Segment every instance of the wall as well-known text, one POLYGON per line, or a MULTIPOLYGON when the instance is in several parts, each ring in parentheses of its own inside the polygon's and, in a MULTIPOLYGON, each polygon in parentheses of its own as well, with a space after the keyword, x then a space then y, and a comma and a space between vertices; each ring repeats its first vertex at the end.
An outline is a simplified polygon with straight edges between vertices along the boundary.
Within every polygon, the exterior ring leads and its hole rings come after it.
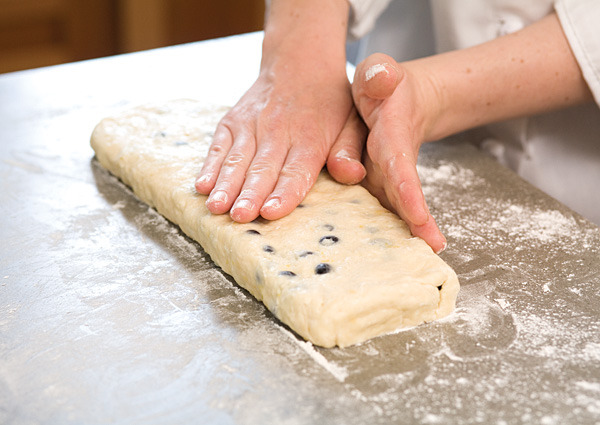
POLYGON ((0 73, 87 59, 243 33, 262 29, 264 13, 264 0, 42 0, 0 0, 0 73))

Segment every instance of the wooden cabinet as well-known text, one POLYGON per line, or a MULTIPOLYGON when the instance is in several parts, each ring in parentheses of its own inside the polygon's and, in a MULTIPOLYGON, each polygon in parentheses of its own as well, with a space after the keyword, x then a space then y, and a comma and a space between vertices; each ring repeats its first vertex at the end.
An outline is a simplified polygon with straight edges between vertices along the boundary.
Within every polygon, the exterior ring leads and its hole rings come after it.
POLYGON ((143 50, 154 47, 176 44, 213 38, 259 30, 263 27, 265 9, 263 0, 119 0, 118 5, 119 25, 121 29, 120 40, 120 47, 124 52, 143 50))
POLYGON ((0 73, 147 49, 254 31, 262 29, 264 14, 264 0, 0 0, 0 73))
POLYGON ((113 2, 104 0, 0 0, 0 72, 4 72, 108 55, 116 51, 116 29, 113 18, 115 11, 113 2))

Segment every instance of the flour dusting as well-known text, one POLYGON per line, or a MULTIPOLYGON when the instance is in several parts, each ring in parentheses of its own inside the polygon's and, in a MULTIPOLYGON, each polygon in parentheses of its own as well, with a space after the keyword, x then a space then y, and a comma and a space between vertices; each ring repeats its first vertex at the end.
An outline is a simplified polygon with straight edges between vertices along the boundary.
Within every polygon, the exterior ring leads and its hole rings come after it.
POLYGON ((510 237, 514 238, 518 241, 529 240, 534 239, 542 243, 555 242, 563 238, 570 238, 578 227, 576 222, 572 217, 568 217, 559 211, 553 210, 546 211, 542 210, 533 210, 524 206, 518 205, 504 205, 495 221, 490 223, 490 227, 497 230, 507 231, 510 237))
POLYGON ((367 70, 365 74, 365 81, 368 81, 375 77, 378 74, 384 72, 387 74, 388 72, 385 66, 385 64, 376 64, 367 69, 367 70))
POLYGON ((344 382, 348 375, 348 371, 346 368, 329 361, 321 354, 316 350, 312 343, 308 341, 302 341, 285 328, 279 326, 282 332, 288 336, 293 341, 317 363, 333 376, 338 382, 344 382))
MULTIPOLYGON (((326 394, 339 394, 329 402, 368 407, 386 423, 538 423, 543 424, 584 423, 575 419, 600 415, 600 380, 597 375, 600 358, 600 327, 596 313, 598 272, 583 255, 598 256, 598 231, 584 226, 577 216, 537 199, 523 199, 515 193, 494 192, 488 176, 442 158, 433 165, 418 165, 424 194, 451 245, 444 254, 458 273, 462 286, 456 311, 444 319, 384 336, 346 349, 321 350, 304 341, 268 316, 260 305, 217 270, 199 248, 157 212, 124 199, 116 202, 106 218, 108 228, 84 235, 73 252, 94 246, 110 253, 110 241, 125 238, 131 252, 124 252, 118 262, 107 256, 98 259, 97 268, 128 276, 99 287, 78 288, 78 292, 88 303, 97 299, 100 306, 113 293, 140 318, 134 334, 149 337, 158 335, 176 342, 211 341, 200 346, 212 348, 212 342, 226 340, 225 348, 253 361, 260 357, 276 377, 266 384, 267 389, 279 377, 287 384, 324 386, 326 394), (124 226, 122 216, 137 207, 124 226), (132 275, 152 284, 131 281, 132 275), (179 262, 186 265, 185 272, 177 271, 179 262), (147 244, 160 234, 159 243, 147 244), (138 258, 151 258, 141 265, 138 258), (137 246, 152 253, 135 251, 137 246)), ((220 367, 229 373, 228 380, 245 372, 231 360, 220 367)), ((80 330, 86 335, 95 332, 93 325, 80 330)))
POLYGON ((473 186, 486 183, 483 178, 476 176, 473 170, 461 167, 453 163, 441 161, 439 165, 435 167, 420 165, 417 166, 418 173, 424 183, 423 188, 425 195, 436 196, 438 191, 435 187, 436 184, 442 184, 464 189, 467 189, 473 186))
POLYGON ((442 230, 449 238, 467 241, 475 247, 486 248, 492 240, 518 251, 532 247, 547 246, 554 250, 578 251, 582 248, 592 249, 598 237, 598 230, 586 229, 582 236, 581 222, 570 213, 555 209, 529 199, 521 199, 501 193, 490 195, 491 186, 485 178, 476 174, 473 170, 442 160, 436 167, 419 165, 418 169, 425 197, 434 214, 443 225, 442 230))

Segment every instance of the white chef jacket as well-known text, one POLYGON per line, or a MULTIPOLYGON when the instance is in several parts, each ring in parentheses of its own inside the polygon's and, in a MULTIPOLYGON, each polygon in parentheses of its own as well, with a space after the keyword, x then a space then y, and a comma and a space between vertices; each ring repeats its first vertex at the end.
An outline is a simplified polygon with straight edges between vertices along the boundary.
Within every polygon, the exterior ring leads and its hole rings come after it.
POLYGON ((360 38, 357 61, 376 51, 387 53, 399 61, 407 60, 437 52, 469 47, 518 30, 540 19, 555 10, 585 79, 593 94, 596 103, 571 108, 556 112, 489 125, 484 132, 478 131, 468 135, 503 163, 515 170, 524 178, 584 216, 600 225, 600 108, 600 0, 429 0, 394 0, 390 5, 390 0, 349 0, 351 4, 351 16, 349 32, 352 37, 360 38))

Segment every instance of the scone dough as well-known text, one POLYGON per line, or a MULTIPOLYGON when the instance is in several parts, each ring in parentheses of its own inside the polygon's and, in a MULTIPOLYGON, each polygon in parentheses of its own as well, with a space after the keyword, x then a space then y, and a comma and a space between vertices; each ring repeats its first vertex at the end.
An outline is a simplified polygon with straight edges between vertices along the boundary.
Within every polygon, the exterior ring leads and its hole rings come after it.
POLYGON ((194 182, 204 160, 216 123, 225 112, 225 108, 208 108, 193 100, 179 100, 162 104, 139 107, 101 121, 94 130, 91 143, 100 163, 134 190, 136 195, 181 228, 183 232, 198 242, 219 266, 259 300, 279 319, 305 339, 324 347, 352 345, 377 336, 444 317, 453 311, 459 286, 456 274, 424 241, 411 235, 406 224, 394 214, 385 209, 361 186, 347 186, 337 183, 324 171, 299 208, 287 217, 274 221, 259 219, 247 224, 234 223, 228 215, 212 215, 205 206, 206 197, 195 193, 194 182))

